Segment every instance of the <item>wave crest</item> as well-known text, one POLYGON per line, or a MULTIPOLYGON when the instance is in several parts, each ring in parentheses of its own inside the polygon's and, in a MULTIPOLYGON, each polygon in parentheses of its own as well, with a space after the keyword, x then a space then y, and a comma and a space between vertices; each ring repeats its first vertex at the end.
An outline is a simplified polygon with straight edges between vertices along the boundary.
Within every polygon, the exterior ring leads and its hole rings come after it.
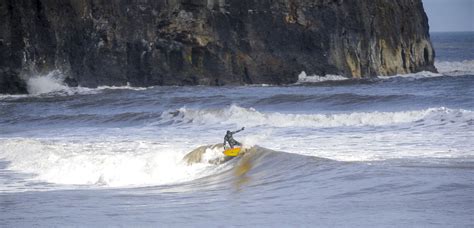
POLYGON ((448 119, 452 121, 459 121, 459 118, 464 121, 472 120, 473 116, 473 111, 463 110, 454 110, 442 107, 413 111, 389 112, 357 112, 346 114, 289 114, 274 112, 270 113, 260 112, 253 108, 245 108, 234 105, 229 106, 231 107, 220 109, 207 109, 197 110, 184 107, 174 111, 164 112, 161 117, 163 122, 175 124, 187 123, 204 124, 222 124, 243 125, 251 127, 260 126, 283 127, 316 127, 316 128, 349 126, 347 127, 370 126, 378 126, 395 125, 399 124, 425 120, 435 120, 448 119))
POLYGON ((80 143, 58 142, 24 139, 9 139, 0 141, 0 159, 10 162, 8 169, 25 173, 32 174, 35 180, 58 184, 75 185, 86 185, 116 187, 131 186, 143 186, 173 184, 185 182, 214 173, 213 168, 217 168, 208 164, 201 163, 190 166, 182 161, 183 153, 178 152, 184 148, 167 148, 148 142, 120 142, 112 141, 97 143, 80 143))
POLYGON ((450 62, 446 61, 436 62, 435 65, 439 72, 445 75, 451 76, 470 75, 474 75, 474 60, 463 60, 465 61, 457 62, 450 62))
POLYGON ((326 76, 310 75, 312 76, 307 75, 305 71, 302 71, 298 76, 298 80, 296 84, 309 83, 317 83, 329 81, 338 81, 349 80, 351 79, 340 75, 324 75, 326 76))

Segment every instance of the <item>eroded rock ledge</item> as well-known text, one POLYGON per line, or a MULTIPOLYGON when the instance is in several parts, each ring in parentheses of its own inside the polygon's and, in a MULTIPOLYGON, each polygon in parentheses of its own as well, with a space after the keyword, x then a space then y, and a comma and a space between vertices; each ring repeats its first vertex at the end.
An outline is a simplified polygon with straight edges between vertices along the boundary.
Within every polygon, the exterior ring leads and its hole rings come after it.
POLYGON ((60 68, 68 77, 67 82, 92 87, 100 85, 124 85, 128 82, 133 86, 170 85, 211 85, 263 83, 280 84, 294 83, 301 71, 315 75, 338 74, 357 78, 370 76, 400 74, 425 70, 434 71, 434 52, 429 37, 428 24, 421 0, 212 0, 128 0, 0 0, 0 78, 0 93, 15 91, 21 92, 21 83, 11 84, 20 77, 28 77, 33 70, 38 73, 60 68))

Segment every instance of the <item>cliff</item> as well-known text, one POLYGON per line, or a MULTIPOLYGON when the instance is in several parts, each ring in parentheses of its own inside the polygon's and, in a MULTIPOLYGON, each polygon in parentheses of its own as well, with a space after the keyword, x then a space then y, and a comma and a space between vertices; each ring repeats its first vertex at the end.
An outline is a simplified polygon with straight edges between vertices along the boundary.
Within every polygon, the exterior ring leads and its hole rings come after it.
POLYGON ((425 70, 436 71, 433 64, 434 52, 429 37, 428 24, 421 0, 161 0, 0 0, 0 93, 20 93, 25 91, 23 80, 34 74, 59 69, 67 76, 67 84, 94 87, 100 85, 123 85, 129 83, 133 86, 172 85, 198 85, 250 84, 257 83, 284 84, 295 82, 300 71, 315 75, 338 74, 355 78, 406 73, 425 70))

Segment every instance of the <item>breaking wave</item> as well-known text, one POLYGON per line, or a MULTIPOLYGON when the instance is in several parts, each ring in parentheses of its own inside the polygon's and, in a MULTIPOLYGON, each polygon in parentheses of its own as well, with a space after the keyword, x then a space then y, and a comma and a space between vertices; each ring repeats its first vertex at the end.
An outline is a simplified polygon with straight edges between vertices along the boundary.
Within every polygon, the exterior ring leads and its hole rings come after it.
POLYGON ((54 142, 29 139, 11 139, 0 141, 0 159, 8 161, 10 170, 31 174, 34 180, 58 184, 75 185, 86 185, 116 187, 129 186, 141 186, 175 184, 188 181, 214 173, 217 167, 204 163, 189 165, 182 161, 185 150, 181 148, 164 148, 152 143, 144 142, 117 142, 85 143, 54 142))
POLYGON ((97 90, 131 90, 140 91, 149 89, 154 88, 153 86, 147 87, 134 87, 129 84, 131 83, 127 83, 127 85, 123 86, 101 86, 97 87, 97 90))
POLYGON ((96 94, 98 89, 94 89, 82 87, 70 87, 65 84, 63 80, 67 77, 59 70, 53 70, 46 74, 42 75, 36 75, 30 78, 26 81, 27 85, 27 90, 30 96, 68 96, 80 94, 96 94))
MULTIPOLYGON (((129 84, 122 86, 99 86, 98 88, 74 87, 68 87, 64 82, 65 76, 60 70, 54 70, 46 74, 30 77, 27 81, 27 89, 30 95, 35 96, 43 96, 48 95, 55 96, 59 95, 68 96, 79 94, 95 94, 105 90, 145 90, 154 87, 134 87, 129 84)), ((389 76, 379 76, 378 79, 390 79, 399 77, 419 79, 446 76, 453 76, 474 75, 474 60, 464 60, 466 61, 452 62, 443 61, 434 63, 435 64, 440 73, 425 72, 427 71, 401 75, 389 76)), ((296 85, 305 84, 329 82, 336 82, 351 81, 353 79, 339 75, 328 75, 322 76, 312 75, 308 75, 303 71, 298 76, 298 80, 296 85)), ((9 96, 6 97, 14 97, 19 95, 9 96)))
MULTIPOLYGON (((231 179, 243 175, 251 169, 268 176, 274 176, 276 172, 286 173, 289 169, 301 169, 316 159, 308 160, 306 156, 273 151, 268 149, 256 146, 249 147, 242 159, 228 160, 223 160, 222 147, 203 146, 203 151, 198 154, 198 158, 192 162, 186 159, 185 148, 163 148, 148 142, 105 142, 93 144, 87 144, 64 142, 57 142, 26 139, 10 139, 0 141, 0 159, 10 162, 7 169, 29 175, 32 180, 62 185, 80 185, 94 187, 132 187, 170 185, 183 183, 205 178, 209 181, 227 182, 231 179), (217 159, 225 162, 211 163, 217 159), (275 164, 279 164, 279 168, 275 170, 275 164)), ((327 159, 318 159, 318 161, 330 161, 327 159)), ((294 175, 300 175, 296 171, 294 175)), ((312 166, 313 169, 318 167, 312 166)))
POLYGON ((50 93, 55 92, 63 92, 67 94, 73 91, 67 86, 63 83, 64 75, 60 71, 56 70, 52 71, 45 75, 39 75, 32 77, 27 80, 27 89, 30 95, 38 95, 50 93))
POLYGON ((447 62, 449 61, 436 62, 435 65, 439 72, 443 74, 444 75, 452 76, 469 75, 474 75, 474 60, 463 60, 465 61, 455 62, 447 62))
POLYGON ((311 76, 307 75, 305 71, 302 71, 298 76, 298 80, 296 84, 313 83, 317 83, 329 81, 339 81, 350 80, 350 78, 338 75, 328 75, 324 76, 312 75, 311 76))
POLYGON ((449 62, 447 61, 435 62, 435 65, 439 73, 435 73, 427 71, 418 72, 418 73, 403 74, 392 76, 380 76, 377 78, 382 79, 403 78, 416 79, 431 78, 449 76, 457 76, 474 75, 474 60, 467 60, 459 62, 449 62))
MULTIPOLYGON (((387 80, 395 78, 403 78, 418 79, 438 77, 449 76, 455 76, 474 75, 474 60, 465 60, 458 62, 452 62, 444 61, 436 62, 435 65, 439 72, 440 73, 435 73, 427 71, 405 74, 400 74, 392 76, 378 76, 377 79, 387 80)), ((314 83, 346 81, 355 80, 350 78, 339 75, 328 75, 324 76, 312 75, 308 75, 303 70, 298 76, 298 80, 296 84, 301 84, 314 83)))
POLYGON ((423 121, 429 122, 434 120, 434 124, 440 121, 462 122, 463 124, 472 122, 474 118, 474 112, 467 110, 455 110, 443 107, 412 111, 390 112, 356 112, 348 114, 290 114, 274 112, 268 113, 258 111, 253 108, 245 108, 233 105, 229 107, 221 109, 189 109, 184 107, 174 111, 169 111, 162 114, 160 122, 165 123, 179 124, 184 123, 207 124, 225 124, 240 125, 244 122, 246 126, 252 127, 259 126, 284 127, 305 127, 312 128, 316 127, 323 128, 327 127, 356 126, 382 126, 423 121))
POLYGON ((106 90, 145 90, 154 87, 133 87, 128 83, 124 86, 100 86, 96 88, 76 87, 70 87, 65 84, 64 80, 66 77, 61 71, 57 70, 53 70, 46 74, 42 75, 36 75, 30 78, 26 81, 28 93, 32 96, 36 96, 40 95, 43 96, 47 95, 56 96, 68 96, 80 94, 95 94, 101 91, 106 90))

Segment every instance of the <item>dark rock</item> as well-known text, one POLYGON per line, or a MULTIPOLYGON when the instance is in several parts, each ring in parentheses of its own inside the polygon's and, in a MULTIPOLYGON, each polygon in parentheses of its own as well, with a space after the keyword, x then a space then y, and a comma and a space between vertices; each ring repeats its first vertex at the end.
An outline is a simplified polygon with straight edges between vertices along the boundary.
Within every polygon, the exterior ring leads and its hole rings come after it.
POLYGON ((27 92, 27 88, 26 83, 17 76, 17 75, 10 72, 6 72, 0 71, 0 93, 3 94, 26 94, 27 92))
POLYGON ((70 77, 66 77, 64 80, 64 82, 67 86, 72 87, 78 87, 79 85, 79 84, 76 80, 76 79, 70 77))
POLYGON ((429 38, 427 17, 424 12, 421 0, 361 0, 357 1, 327 0, 171 0, 164 1, 144 0, 91 1, 80 0, 0 0, 0 47, 1 53, 0 68, 9 67, 27 77, 31 69, 37 72, 44 72, 55 69, 63 70, 74 84, 92 87, 100 85, 124 85, 129 83, 133 86, 168 85, 213 85, 262 83, 281 84, 294 83, 302 70, 311 75, 339 74, 357 78, 378 75, 389 75, 427 70, 434 71, 434 52, 429 38))

